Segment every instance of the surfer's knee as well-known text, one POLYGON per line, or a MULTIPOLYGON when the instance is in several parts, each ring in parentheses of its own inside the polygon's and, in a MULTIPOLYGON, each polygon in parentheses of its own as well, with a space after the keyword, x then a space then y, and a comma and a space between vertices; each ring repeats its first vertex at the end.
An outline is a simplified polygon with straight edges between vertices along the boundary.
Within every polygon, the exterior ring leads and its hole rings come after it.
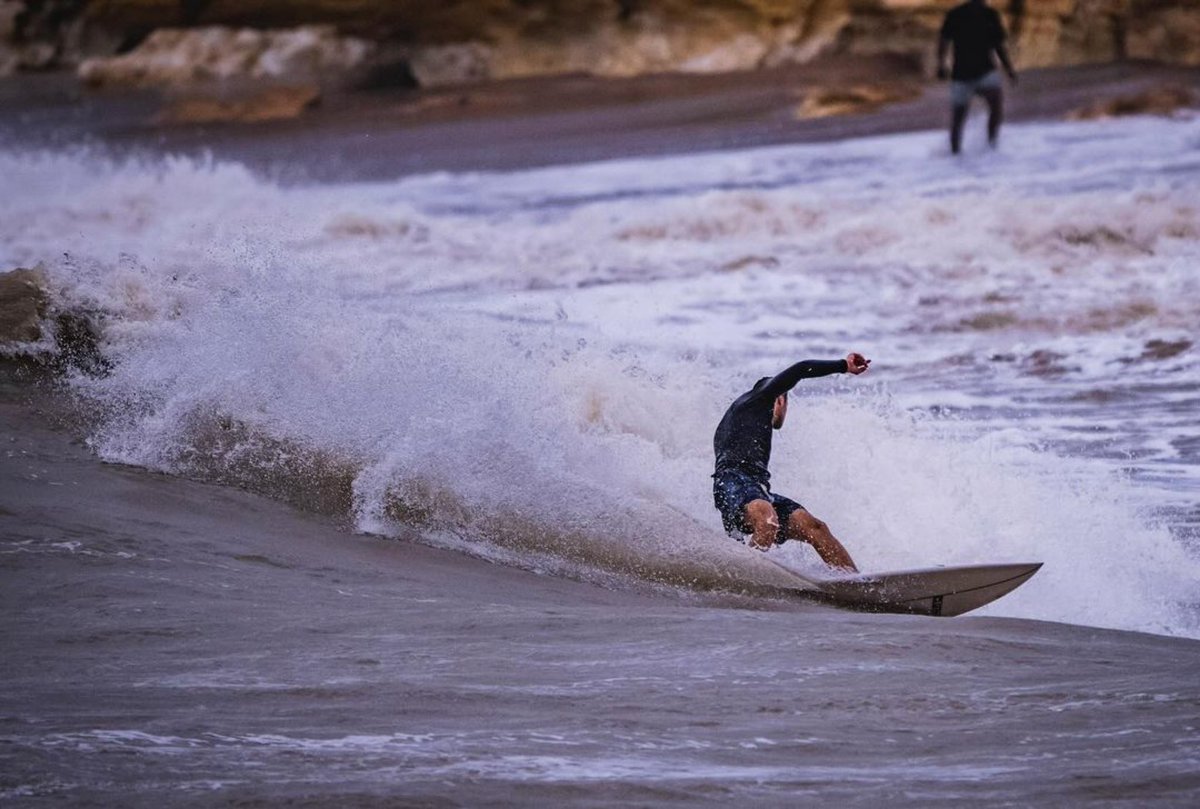
POLYGON ((746 521, 751 527, 757 529, 768 525, 778 528, 778 519, 774 508, 769 501, 762 499, 756 499, 746 504, 745 508, 746 516, 746 521))

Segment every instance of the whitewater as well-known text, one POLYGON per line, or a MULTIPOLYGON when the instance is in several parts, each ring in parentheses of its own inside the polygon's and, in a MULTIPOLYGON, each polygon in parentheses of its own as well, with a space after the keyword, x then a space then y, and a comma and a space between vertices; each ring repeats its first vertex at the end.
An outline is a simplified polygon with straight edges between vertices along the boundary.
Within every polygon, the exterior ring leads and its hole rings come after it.
MULTIPOLYGON (((98 321, 111 374, 70 380, 91 420, 89 442, 101 458, 311 501, 351 516, 358 530, 385 534, 416 527, 427 540, 507 562, 620 586, 629 578, 691 588, 728 587, 756 575, 744 549, 723 536, 711 501, 712 431, 727 403, 755 380, 797 360, 863 351, 875 361, 867 377, 803 382, 773 457, 774 485, 826 519, 866 570, 1028 560, 1047 563, 1036 581, 988 609, 993 614, 1200 637, 1197 494, 1200 490, 1200 364, 1197 360, 1200 130, 1194 117, 1015 126, 995 153, 976 143, 957 161, 933 133, 493 173, 440 173, 375 183, 282 186, 231 162, 6 149, 0 159, 10 190, 0 202, 0 265, 43 267, 57 303, 98 321)), ((816 556, 791 546, 781 553, 800 571, 817 571, 816 556)))
MULTIPOLYGON (((0 801, 14 805, 509 805, 792 806, 811 798, 846 805, 1194 805, 1199 788, 1200 664, 1200 377, 1195 324, 1200 318, 1200 118, 1188 115, 1010 126, 992 152, 974 120, 962 159, 950 158, 941 132, 575 164, 507 172, 443 172, 376 181, 303 182, 229 159, 82 146, 51 149, 11 136, 0 149, 0 269, 38 266, 55 315, 68 311, 93 323, 101 359, 39 383, 0 362, 0 801), (1032 581, 971 617, 947 619, 857 614, 779 598, 780 570, 723 534, 711 499, 712 433, 727 404, 756 380, 803 358, 837 358, 854 349, 873 359, 869 373, 802 381, 774 444, 772 485, 824 518, 866 571, 987 562, 1044 561, 1032 581)), ((771 552, 805 576, 823 573, 812 551, 793 544, 771 552)), ((354 138, 332 134, 312 159, 354 163, 354 138)), ((20 356, 59 348, 53 328, 20 356)))

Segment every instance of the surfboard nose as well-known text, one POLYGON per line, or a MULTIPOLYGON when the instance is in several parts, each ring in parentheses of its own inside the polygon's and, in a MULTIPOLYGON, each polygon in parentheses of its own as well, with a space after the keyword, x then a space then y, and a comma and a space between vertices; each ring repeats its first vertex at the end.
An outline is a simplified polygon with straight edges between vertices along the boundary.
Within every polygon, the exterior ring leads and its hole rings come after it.
POLYGON ((912 613, 945 617, 960 615, 989 603, 1012 591, 1030 579, 1043 566, 1041 562, 949 567, 861 575, 820 582, 820 591, 831 601, 842 606, 873 611, 912 613))

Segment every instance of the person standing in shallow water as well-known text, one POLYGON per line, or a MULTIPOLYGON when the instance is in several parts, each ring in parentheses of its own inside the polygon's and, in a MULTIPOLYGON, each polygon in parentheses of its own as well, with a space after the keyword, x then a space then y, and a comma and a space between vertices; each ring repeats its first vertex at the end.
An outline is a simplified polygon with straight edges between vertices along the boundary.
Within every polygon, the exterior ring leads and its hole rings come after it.
POLYGON ((857 567, 849 554, 824 523, 794 501, 770 491, 769 463, 773 431, 782 428, 787 414, 788 393, 801 379, 819 377, 837 373, 863 374, 871 362, 858 353, 850 353, 845 359, 832 361, 806 360, 795 364, 774 377, 764 377, 732 403, 723 416, 714 435, 715 466, 714 479, 714 504, 721 514, 725 530, 740 541, 742 536, 750 534, 752 547, 765 551, 790 539, 800 540, 812 545, 824 562, 833 567, 856 571, 857 567))
POLYGON ((971 98, 975 95, 983 96, 988 106, 988 139, 991 146, 996 145, 1003 116, 1003 100, 1002 83, 996 69, 994 55, 998 57, 1012 83, 1016 84, 1018 78, 1005 47, 1006 33, 999 14, 987 5, 986 0, 969 0, 947 12, 940 31, 937 59, 938 79, 947 79, 946 54, 953 45, 953 70, 949 73, 952 113, 950 138, 952 153, 959 154, 961 147, 962 134, 971 98))

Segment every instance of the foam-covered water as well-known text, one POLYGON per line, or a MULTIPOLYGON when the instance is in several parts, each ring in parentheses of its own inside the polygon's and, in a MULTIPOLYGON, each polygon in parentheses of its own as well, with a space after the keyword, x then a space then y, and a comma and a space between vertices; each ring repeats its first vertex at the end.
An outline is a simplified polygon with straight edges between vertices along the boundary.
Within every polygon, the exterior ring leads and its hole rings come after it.
MULTIPOLYGON (((861 350, 876 360, 868 376, 803 382, 773 458, 774 485, 829 521, 865 570, 1027 559, 1047 562, 1036 580, 990 608, 993 613, 1185 635, 1199 635, 1200 569, 1195 546, 1200 469, 1197 257, 1200 253, 1200 132, 1194 119, 1014 126, 1000 151, 949 160, 932 134, 497 174, 431 175, 386 183, 282 188, 235 165, 176 161, 115 163, 89 154, 0 153, 0 171, 18 191, 0 199, 0 265, 43 264, 59 301, 102 317, 104 350, 117 363, 111 376, 72 380, 98 418, 93 443, 104 458, 241 483, 353 513, 360 529, 387 532, 414 525, 435 541, 570 575, 617 576, 705 587, 730 585, 756 573, 750 552, 723 537, 710 495, 711 433, 727 403, 754 379, 800 359, 861 350)), ((806 548, 780 552, 800 570, 818 568, 806 548)))

